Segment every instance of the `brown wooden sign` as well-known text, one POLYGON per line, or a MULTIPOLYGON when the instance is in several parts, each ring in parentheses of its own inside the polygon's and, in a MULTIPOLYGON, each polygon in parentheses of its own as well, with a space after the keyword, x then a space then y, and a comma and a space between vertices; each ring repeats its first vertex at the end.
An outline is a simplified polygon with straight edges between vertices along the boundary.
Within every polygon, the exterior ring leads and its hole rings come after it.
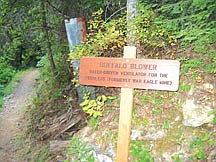
POLYGON ((161 90, 176 91, 178 90, 179 82, 179 71, 180 65, 179 61, 173 60, 164 60, 142 59, 115 58, 93 57, 95 58, 85 57, 80 60, 80 84, 101 86, 116 87, 132 88, 147 89, 161 90))
POLYGON ((134 88, 146 89, 165 90, 174 91, 178 90, 179 80, 179 73, 180 65, 179 61, 169 60, 163 60, 141 59, 135 59, 136 55, 136 47, 132 46, 124 46, 124 58, 91 58, 87 57, 80 60, 80 84, 89 85, 101 86, 118 87, 122 87, 121 90, 120 111, 119 120, 118 138, 117 147, 117 155, 116 162, 128 162, 130 141, 131 126, 132 116, 133 98, 133 94, 134 88))

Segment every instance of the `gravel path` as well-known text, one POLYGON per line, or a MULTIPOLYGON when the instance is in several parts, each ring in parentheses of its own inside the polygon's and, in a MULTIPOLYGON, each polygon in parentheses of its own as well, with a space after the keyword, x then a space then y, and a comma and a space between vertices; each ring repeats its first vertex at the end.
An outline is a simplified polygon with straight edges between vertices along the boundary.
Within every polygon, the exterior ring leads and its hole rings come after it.
POLYGON ((0 162, 18 162, 17 158, 15 156, 16 147, 15 146, 14 141, 18 131, 19 131, 19 121, 23 112, 23 108, 27 105, 31 103, 31 98, 34 94, 33 87, 34 79, 37 77, 38 71, 36 70, 29 72, 25 75, 23 77, 20 82, 19 82, 15 88, 13 93, 5 98, 5 102, 4 107, 2 112, 0 112, 0 162))

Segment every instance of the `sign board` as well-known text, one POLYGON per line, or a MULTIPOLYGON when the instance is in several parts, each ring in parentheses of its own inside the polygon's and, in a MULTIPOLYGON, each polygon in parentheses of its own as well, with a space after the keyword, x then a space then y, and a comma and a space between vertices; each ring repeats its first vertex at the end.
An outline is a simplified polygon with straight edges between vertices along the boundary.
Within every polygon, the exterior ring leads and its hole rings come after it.
POLYGON ((178 90, 179 82, 179 73, 180 65, 179 61, 175 60, 165 60, 143 59, 121 58, 111 58, 97 57, 93 58, 89 57, 85 57, 80 59, 80 84, 89 85, 101 86, 116 87, 130 88, 147 89, 161 90, 176 91, 178 90))
POLYGON ((86 37, 86 26, 84 18, 72 18, 69 20, 65 20, 65 26, 68 40, 70 49, 71 49, 75 46, 81 43, 82 42, 84 42, 86 37))

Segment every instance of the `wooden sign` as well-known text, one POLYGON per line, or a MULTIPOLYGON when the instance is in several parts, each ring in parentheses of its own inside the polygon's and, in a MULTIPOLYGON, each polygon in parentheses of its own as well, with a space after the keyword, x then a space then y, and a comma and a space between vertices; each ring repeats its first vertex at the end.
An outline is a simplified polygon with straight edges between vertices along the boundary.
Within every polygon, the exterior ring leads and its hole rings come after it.
POLYGON ((130 141, 130 136, 132 116, 133 98, 133 94, 134 88, 146 89, 163 90, 175 91, 178 90, 179 80, 179 73, 180 65, 179 61, 169 60, 163 60, 141 59, 135 59, 136 55, 136 47, 132 46, 124 46, 124 58, 91 58, 87 57, 80 60, 80 84, 89 85, 101 86, 118 87, 122 87, 121 90, 120 113, 119 118, 118 141, 117 146, 117 162, 128 162, 130 141))
POLYGON ((82 58, 80 61, 80 84, 101 86, 116 87, 134 88, 145 89, 164 90, 173 91, 177 91, 179 83, 179 71, 180 65, 179 61, 173 60, 164 60, 142 59, 120 58, 104 58, 102 57, 92 58, 82 58))

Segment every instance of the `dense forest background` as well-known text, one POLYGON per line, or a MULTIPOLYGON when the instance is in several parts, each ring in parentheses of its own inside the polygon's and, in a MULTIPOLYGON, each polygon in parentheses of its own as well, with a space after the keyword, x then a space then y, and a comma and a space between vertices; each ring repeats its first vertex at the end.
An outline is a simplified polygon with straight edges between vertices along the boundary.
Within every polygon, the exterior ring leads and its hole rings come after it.
MULTIPOLYGON (((52 57, 61 53, 66 57, 69 52, 64 23, 65 19, 76 17, 82 17, 86 19, 86 23, 93 19, 93 13, 99 10, 100 8, 103 9, 100 22, 94 22, 103 27, 105 22, 112 20, 116 20, 121 17, 122 18, 126 8, 126 1, 84 1, 80 2, 76 1, 37 1, 33 2, 29 1, 5 1, 1 1, 1 19, 0 23, 1 27, 1 40, 0 45, 1 67, 5 70, 1 74, 1 85, 6 84, 14 73, 14 70, 17 70, 31 66, 35 66, 40 59, 48 53, 49 59, 51 62, 52 57)), ((137 25, 137 31, 146 47, 146 52, 153 52, 154 46, 164 46, 162 45, 156 45, 155 41, 159 42, 155 37, 162 37, 163 36, 171 41, 177 40, 179 46, 181 50, 190 47, 194 48, 197 53, 201 52, 206 53, 209 46, 214 43, 215 27, 215 4, 213 0, 205 1, 200 0, 188 1, 163 1, 159 2, 155 1, 145 1, 143 0, 141 5, 139 21, 144 19, 144 17, 150 22, 136 22, 141 24, 137 25), (152 33, 150 38, 149 32, 144 32, 147 30, 152 33)), ((56 69, 52 62, 52 68, 56 69)), ((122 21, 122 26, 125 25, 122 21)))
MULTIPOLYGON (((153 0, 140 0, 137 6, 138 13, 130 27, 127 26, 126 15, 126 0, 106 0, 102 1, 96 0, 85 0, 81 1, 75 0, 0 0, 0 108, 3 104, 3 98, 6 94, 5 89, 13 77, 18 71, 32 67, 37 67, 40 73, 38 79, 36 96, 33 100, 33 105, 29 108, 32 120, 28 126, 31 132, 31 138, 38 141, 42 146, 42 150, 38 155, 33 158, 42 158, 42 161, 50 156, 49 151, 47 151, 47 140, 58 138, 52 134, 59 134, 58 130, 53 131, 49 130, 50 126, 55 126, 53 120, 61 114, 65 114, 65 118, 72 113, 71 107, 80 109, 84 108, 82 114, 82 119, 73 129, 76 131, 87 125, 93 125, 93 129, 98 130, 99 124, 107 113, 104 107, 96 106, 86 108, 86 104, 99 100, 105 103, 118 103, 118 90, 106 88, 100 88, 96 90, 96 95, 95 99, 86 90, 81 105, 78 99, 78 92, 77 87, 80 87, 77 80, 77 71, 71 68, 71 62, 84 56, 122 57, 123 51, 123 46, 127 45, 127 40, 131 38, 128 34, 131 30, 136 37, 133 42, 138 49, 138 57, 143 58, 166 59, 178 59, 181 63, 180 89, 177 93, 146 91, 137 91, 135 94, 137 101, 135 107, 143 106, 143 102, 152 108, 151 115, 149 118, 135 115, 133 124, 136 126, 146 125, 150 125, 150 118, 153 120, 163 113, 162 108, 168 105, 179 108, 182 103, 177 103, 175 97, 181 98, 186 97, 189 92, 196 86, 194 92, 205 82, 214 85, 213 89, 210 93, 210 100, 214 101, 215 89, 216 59, 216 5, 215 0, 165 0, 161 1, 153 0), (87 33, 86 42, 76 46, 70 52, 64 23, 66 19, 80 17, 85 18, 87 26, 87 33), (166 98, 172 98, 175 100, 169 100, 166 98), (50 132, 43 131, 44 128, 50 132), (153 95, 153 99, 148 96, 153 95), (105 98, 102 94, 106 94, 105 98)), ((197 135, 197 140, 193 141, 196 145, 192 143, 191 150, 193 150, 190 157, 193 160, 206 160, 216 144, 212 144, 215 132, 208 137, 208 144, 205 143, 206 134, 197 135)), ((152 161, 155 157, 157 160, 157 153, 154 154, 154 158, 149 154, 150 150, 143 149, 140 143, 133 142, 131 154, 133 155, 132 160, 139 161, 143 158, 143 154, 147 157, 146 161, 152 161), (142 156, 139 152, 143 152, 142 156), (144 150, 144 152, 138 150, 144 150)), ((170 133, 171 128, 168 119, 181 111, 175 109, 168 114, 159 119, 162 124, 163 129, 170 133)), ((158 145, 163 145, 167 148, 170 143, 164 139, 157 144, 158 152, 162 152, 158 145)), ((172 160, 176 161, 180 161, 181 154, 172 154, 172 160)), ((140 114, 139 109, 133 114, 140 114)), ((206 130, 211 132, 214 127, 206 130)), ((116 139, 116 135, 112 135, 113 139, 116 139)), ((215 109, 213 109, 212 114, 215 114, 215 109)), ((170 140, 172 135, 168 133, 170 140)), ((198 133, 204 130, 197 130, 198 133)), ((82 149, 83 146, 77 146, 82 149)), ((177 131, 176 127, 173 131, 177 131)))

